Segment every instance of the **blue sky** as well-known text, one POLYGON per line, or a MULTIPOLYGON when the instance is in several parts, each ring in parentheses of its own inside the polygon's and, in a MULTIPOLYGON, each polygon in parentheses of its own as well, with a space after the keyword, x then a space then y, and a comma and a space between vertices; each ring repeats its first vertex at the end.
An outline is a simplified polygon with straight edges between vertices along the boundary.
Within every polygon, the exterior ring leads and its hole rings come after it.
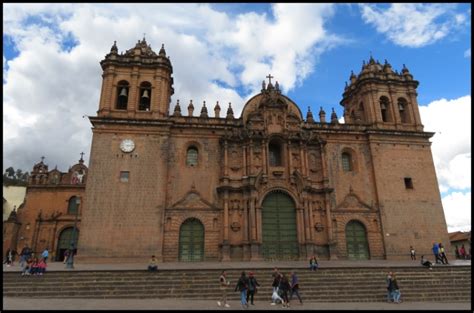
POLYGON ((96 115, 101 85, 101 70, 99 64, 115 39, 120 52, 130 48, 144 35, 156 52, 163 42, 173 65, 175 94, 172 98, 171 110, 179 98, 182 110, 192 98, 198 113, 204 100, 211 112, 215 101, 219 101, 224 110, 230 101, 237 117, 248 99, 259 92, 262 81, 270 72, 279 83, 284 93, 297 103, 305 116, 309 105, 316 119, 320 106, 329 115, 333 107, 340 118, 344 112, 339 102, 352 69, 358 75, 363 60, 367 61, 371 55, 382 63, 387 59, 394 69, 400 71, 404 63, 418 82, 418 101, 425 130, 437 133, 432 139, 432 150, 449 230, 470 229, 471 179, 470 173, 471 143, 470 131, 471 123, 471 4, 465 4, 191 4, 4 4, 3 62, 4 114, 4 169, 10 166, 28 171, 45 154, 47 163, 64 171, 78 160, 80 152, 84 151, 87 163, 90 152, 91 133, 89 121, 82 115, 96 115))

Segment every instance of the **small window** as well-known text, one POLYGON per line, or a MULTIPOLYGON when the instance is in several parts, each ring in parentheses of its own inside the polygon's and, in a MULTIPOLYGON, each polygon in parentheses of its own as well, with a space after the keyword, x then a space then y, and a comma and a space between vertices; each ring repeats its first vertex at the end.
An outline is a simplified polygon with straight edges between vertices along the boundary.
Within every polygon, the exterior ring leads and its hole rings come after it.
POLYGON ((68 204, 68 208, 67 213, 73 215, 77 214, 79 201, 78 197, 74 196, 70 198, 68 204))
POLYGON ((120 174, 120 181, 123 182, 128 182, 129 180, 129 171, 121 171, 120 174))
POLYGON ((350 154, 346 152, 345 152, 343 153, 342 154, 342 163, 343 171, 347 172, 352 171, 352 159, 350 154))
POLYGON ((270 142, 269 145, 269 160, 270 166, 282 166, 281 146, 279 143, 275 142, 270 142))
POLYGON ((186 164, 189 166, 197 166, 198 162, 198 152, 197 148, 193 147, 189 147, 187 151, 187 155, 186 164))
POLYGON ((413 189, 413 187, 412 178, 408 177, 405 177, 404 180, 406 189, 413 189))

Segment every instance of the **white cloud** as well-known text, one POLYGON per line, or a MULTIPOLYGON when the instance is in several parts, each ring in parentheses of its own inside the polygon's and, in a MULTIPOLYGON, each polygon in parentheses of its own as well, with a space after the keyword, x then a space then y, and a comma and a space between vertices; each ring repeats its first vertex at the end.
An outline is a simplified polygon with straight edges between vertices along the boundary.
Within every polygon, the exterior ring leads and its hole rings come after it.
POLYGON ((410 47, 420 47, 431 44, 445 37, 461 27, 465 26, 467 18, 464 14, 453 14, 454 4, 425 4, 403 3, 396 3, 391 5, 388 9, 380 9, 376 5, 360 4, 362 16, 365 22, 374 26, 378 32, 384 34, 394 43, 401 46, 410 47))
POLYGON ((430 132, 435 132, 435 135, 431 138, 432 144, 432 152, 441 192, 444 192, 450 189, 458 189, 462 190, 471 187, 471 113, 471 98, 469 95, 457 99, 451 100, 442 99, 434 101, 427 105, 419 108, 424 130, 430 132))
POLYGON ((445 214, 447 224, 449 232, 458 231, 471 231, 471 192, 461 193, 463 192, 454 192, 442 198, 442 202, 445 214))
POLYGON ((471 57, 471 48, 468 48, 464 53, 464 57, 469 58, 471 57))
POLYGON ((231 101, 235 116, 239 116, 247 98, 260 90, 261 82, 269 72, 278 80, 282 89, 288 91, 302 81, 313 70, 319 54, 344 41, 325 30, 324 22, 333 16, 334 6, 326 4, 272 4, 273 18, 263 14, 249 13, 233 16, 213 10, 208 4, 177 4, 4 4, 4 33, 14 44, 20 55, 11 60, 4 60, 4 169, 10 165, 27 170, 44 154, 53 167, 57 162, 60 170, 65 170, 77 160, 81 150, 89 155, 91 136, 90 124, 82 115, 95 115, 98 108, 102 72, 99 64, 116 39, 119 52, 132 48, 145 31, 147 41, 157 53, 163 42, 173 65, 175 93, 172 98, 171 111, 179 98, 182 110, 192 99, 195 104, 195 114, 200 112, 204 99, 212 117, 215 102, 219 101, 224 115, 231 101), (73 38, 78 43, 71 49, 63 46, 66 38, 73 38), (244 94, 237 94, 236 89, 244 90, 244 94), (5 61, 9 67, 5 73, 5 61))

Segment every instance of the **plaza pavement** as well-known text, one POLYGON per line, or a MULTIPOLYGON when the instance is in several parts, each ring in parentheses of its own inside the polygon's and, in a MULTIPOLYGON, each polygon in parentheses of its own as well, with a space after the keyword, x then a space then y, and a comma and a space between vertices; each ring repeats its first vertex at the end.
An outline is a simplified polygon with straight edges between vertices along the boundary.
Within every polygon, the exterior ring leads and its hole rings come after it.
MULTIPOLYGON (((3 297, 3 310, 141 310, 242 310, 239 301, 230 301, 231 308, 218 307, 215 301, 204 300, 170 299, 77 299, 73 298, 51 299, 36 299, 9 297, 3 297)), ((307 302, 300 306, 296 300, 290 310, 467 310, 471 311, 471 303, 459 302, 450 303, 440 302, 405 302, 398 304, 379 302, 335 303, 307 302)), ((272 267, 285 268, 307 268, 307 261, 262 261, 260 262, 167 262, 159 264, 159 270, 188 269, 242 269, 253 270, 272 267)), ((414 261, 368 260, 355 261, 343 260, 319 260, 320 268, 354 267, 367 268, 383 267, 384 268, 421 266, 418 260, 414 261)), ((108 264, 96 264, 74 263, 74 269, 66 269, 62 262, 49 262, 47 271, 90 271, 113 270, 145 270, 148 262, 122 264, 118 263, 108 264)), ((247 310, 288 310, 278 306, 270 306, 269 296, 256 296, 256 305, 252 306, 247 310)), ((438 266, 454 266, 471 265, 471 260, 451 260, 449 265, 435 265, 438 266)), ((17 272, 21 270, 17 261, 13 267, 2 266, 4 272, 17 272)))

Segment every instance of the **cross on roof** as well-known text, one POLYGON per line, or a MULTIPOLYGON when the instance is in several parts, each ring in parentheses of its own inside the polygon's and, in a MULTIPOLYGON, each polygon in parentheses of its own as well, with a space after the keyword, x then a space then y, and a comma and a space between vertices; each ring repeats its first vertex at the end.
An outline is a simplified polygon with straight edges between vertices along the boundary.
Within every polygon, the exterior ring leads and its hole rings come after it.
POLYGON ((271 78, 275 78, 273 76, 272 77, 270 73, 268 76, 265 77, 269 79, 269 84, 271 84, 271 78))

